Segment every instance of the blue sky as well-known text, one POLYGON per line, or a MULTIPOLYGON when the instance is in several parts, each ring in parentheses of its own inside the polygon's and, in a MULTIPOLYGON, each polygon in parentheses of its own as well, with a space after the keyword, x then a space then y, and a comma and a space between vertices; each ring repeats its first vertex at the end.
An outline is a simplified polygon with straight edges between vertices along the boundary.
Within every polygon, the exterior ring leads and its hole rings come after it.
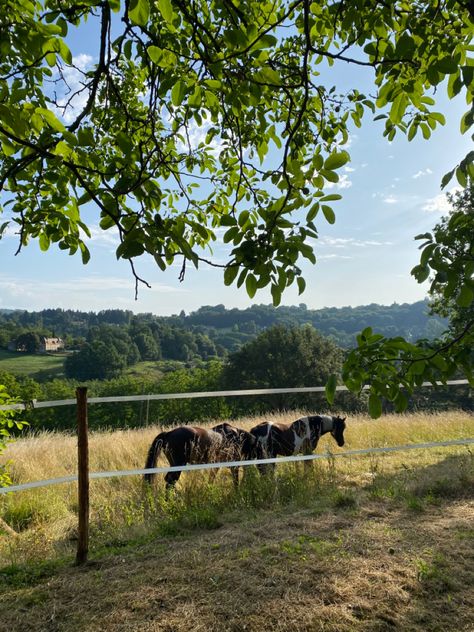
MULTIPOLYGON (((469 138, 459 133, 459 121, 466 108, 461 97, 452 102, 440 94, 437 109, 446 115, 446 126, 437 128, 428 142, 417 137, 410 143, 400 134, 390 144, 382 137, 383 121, 373 122, 368 118, 351 136, 348 149, 352 159, 333 191, 343 194, 342 201, 333 203, 337 222, 331 226, 319 214, 316 221, 319 233, 316 249, 317 265, 302 264, 308 289, 299 297, 296 288, 287 289, 282 304, 304 303, 311 309, 332 306, 360 305, 374 302, 384 304, 411 302, 425 298, 427 284, 419 285, 410 275, 411 268, 418 262, 419 253, 413 236, 431 229, 447 209, 444 193, 440 191, 440 179, 471 149, 469 138)), ((44 254, 34 241, 16 256, 17 237, 9 233, 0 243, 0 308, 18 308, 32 310, 54 307, 96 311, 103 309, 118 308, 164 315, 195 310, 202 305, 222 303, 227 307, 243 308, 255 303, 271 303, 270 291, 259 291, 251 301, 243 289, 224 287, 221 271, 205 267, 195 271, 190 265, 183 283, 178 282, 179 265, 162 273, 151 258, 143 257, 136 262, 137 272, 151 284, 151 289, 140 287, 138 300, 134 301, 134 281, 128 264, 115 258, 116 239, 113 235, 99 230, 97 212, 88 209, 86 219, 92 226, 91 261, 84 267, 79 259, 53 248, 44 254)), ((330 70, 341 88, 348 90, 357 81, 367 91, 368 72, 345 66, 330 70)), ((70 46, 77 63, 89 63, 94 56, 93 43, 98 40, 90 29, 87 37, 71 37, 70 46)), ((216 258, 223 255, 222 246, 217 245, 213 251, 216 258)), ((455 186, 454 180, 447 188, 455 186)))

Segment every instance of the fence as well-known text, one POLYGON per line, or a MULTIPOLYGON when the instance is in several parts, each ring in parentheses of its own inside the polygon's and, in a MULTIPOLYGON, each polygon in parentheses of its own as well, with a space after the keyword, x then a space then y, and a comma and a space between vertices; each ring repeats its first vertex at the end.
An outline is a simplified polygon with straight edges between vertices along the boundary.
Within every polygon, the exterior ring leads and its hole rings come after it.
MULTIPOLYGON (((88 404, 133 401, 144 401, 174 399, 276 394, 281 393, 298 393, 325 392, 325 386, 312 387, 267 389, 253 389, 230 391, 197 392, 173 394, 156 394, 125 396, 87 398, 87 387, 79 387, 76 391, 76 399, 59 400, 52 402, 31 401, 0 406, 0 410, 24 410, 28 409, 70 405, 77 405, 78 438, 78 474, 70 476, 10 486, 6 488, 0 488, 0 495, 40 487, 64 483, 78 483, 78 540, 76 563, 81 565, 87 561, 89 532, 89 480, 94 479, 168 472, 202 470, 218 468, 315 460, 328 457, 328 454, 315 454, 246 461, 194 464, 184 466, 164 467, 118 471, 89 473, 88 440, 88 404)), ((474 444, 474 437, 458 440, 356 450, 330 455, 334 457, 343 457, 437 447, 474 444)), ((468 380, 453 380, 443 383, 433 384, 429 382, 422 383, 423 387, 467 385, 468 380)), ((348 391, 345 386, 337 386, 336 391, 348 391)))

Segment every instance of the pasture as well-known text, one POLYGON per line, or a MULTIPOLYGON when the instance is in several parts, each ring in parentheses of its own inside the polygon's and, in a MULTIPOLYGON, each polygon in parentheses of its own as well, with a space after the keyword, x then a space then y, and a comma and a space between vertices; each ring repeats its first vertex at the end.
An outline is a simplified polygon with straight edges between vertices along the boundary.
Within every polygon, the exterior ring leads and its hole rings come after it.
POLYGON ((31 354, 10 352, 0 348, 0 371, 4 371, 17 375, 27 375, 38 381, 44 381, 64 377, 64 373, 63 368, 66 355, 58 353, 52 354, 31 354))
MULTIPOLYGON (((459 446, 336 459, 331 456, 344 450, 473 437, 473 416, 460 411, 434 415, 420 414, 387 416, 375 421, 362 416, 348 418, 345 446, 341 450, 329 436, 322 437, 317 452, 332 452, 305 471, 302 464, 278 465, 276 479, 261 478, 250 466, 238 491, 233 489, 229 472, 221 470, 212 485, 208 473, 183 473, 175 493, 166 496, 161 475, 152 493, 146 493, 138 477, 91 481, 91 562, 83 569, 72 568, 75 545, 76 505, 74 485, 63 485, 8 495, 0 499, 0 516, 19 534, 15 537, 5 534, 0 543, 0 630, 116 632, 138 630, 142 632, 221 631, 332 631, 337 632, 398 630, 418 632, 456 630, 471 631, 474 608, 474 466, 471 448, 459 446)), ((11 470, 14 483, 60 476, 75 472, 75 438, 66 435, 44 433, 12 443, 2 457, 13 460, 11 470)), ((142 467, 149 444, 160 428, 150 427, 140 430, 91 434, 91 471, 142 467)), ((275 415, 274 420, 292 421, 298 413, 275 415)), ((243 419, 238 424, 248 429, 260 420, 243 419)))

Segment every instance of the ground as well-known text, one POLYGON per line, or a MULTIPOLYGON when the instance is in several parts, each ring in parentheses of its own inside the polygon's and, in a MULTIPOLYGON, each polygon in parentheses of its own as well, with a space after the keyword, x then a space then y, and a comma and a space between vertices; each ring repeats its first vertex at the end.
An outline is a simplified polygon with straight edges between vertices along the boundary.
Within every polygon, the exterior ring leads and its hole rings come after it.
MULTIPOLYGON (((175 494, 167 499, 160 479, 145 503, 142 487, 133 477, 97 482, 93 484, 90 562, 81 568, 73 566, 75 543, 74 498, 60 485, 30 496, 8 495, 0 513, 20 534, 0 541, 0 632, 261 632, 474 632, 474 461, 470 445, 343 459, 324 458, 311 466, 279 465, 274 482, 249 474, 238 492, 233 491, 228 472, 222 471, 212 486, 204 474, 185 474, 175 494)), ((351 420, 347 449, 375 444, 382 445, 425 440, 428 434, 435 440, 472 436, 472 415, 459 412, 448 415, 388 417, 376 423, 364 418, 351 420)), ((64 465, 74 466, 72 437, 44 435, 11 445, 10 456, 23 456, 23 465, 14 471, 16 481, 43 477, 38 468, 47 462, 56 476, 64 465), (51 454, 41 463, 47 445, 51 454), (25 468, 35 462, 33 474, 25 468)), ((91 443, 93 470, 139 461, 156 429, 93 435, 91 443)))

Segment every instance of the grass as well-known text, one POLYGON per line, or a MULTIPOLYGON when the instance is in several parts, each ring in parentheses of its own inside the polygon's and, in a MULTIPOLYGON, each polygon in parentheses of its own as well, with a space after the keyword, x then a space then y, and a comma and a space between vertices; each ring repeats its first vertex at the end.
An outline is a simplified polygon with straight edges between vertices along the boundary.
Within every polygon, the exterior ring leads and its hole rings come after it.
MULTIPOLYGON (((91 482, 91 563, 82 569, 71 568, 76 538, 76 499, 74 485, 58 486, 9 495, 0 502, 0 516, 19 533, 16 537, 5 535, 0 543, 0 630, 116 631, 141 629, 145 632, 327 630, 336 632, 406 630, 469 630, 474 606, 474 469, 471 451, 465 447, 412 451, 334 460, 333 457, 314 462, 308 470, 302 464, 278 466, 275 480, 259 477, 252 466, 236 493, 231 485, 230 474, 220 471, 214 484, 210 484, 206 473, 183 474, 176 493, 166 496, 161 479, 152 492, 145 492, 139 479, 130 477, 91 482)), ((364 447, 472 437, 473 417, 457 411, 443 415, 386 416, 376 422, 361 416, 348 419, 346 446, 341 451, 329 437, 323 437, 317 450, 336 452, 364 447)), ((63 475, 75 471, 75 440, 67 435, 42 433, 10 445, 5 456, 13 461, 12 475, 16 482, 63 475)), ((90 435, 91 470, 141 468, 149 444, 159 428, 90 435)), ((275 416, 275 419, 295 419, 295 413, 275 416)), ((240 425, 250 427, 256 419, 241 420, 240 425)))
POLYGON ((17 375, 27 375, 39 381, 44 381, 56 378, 64 377, 64 364, 65 354, 37 354, 15 353, 0 349, 0 371, 5 371, 17 375))

